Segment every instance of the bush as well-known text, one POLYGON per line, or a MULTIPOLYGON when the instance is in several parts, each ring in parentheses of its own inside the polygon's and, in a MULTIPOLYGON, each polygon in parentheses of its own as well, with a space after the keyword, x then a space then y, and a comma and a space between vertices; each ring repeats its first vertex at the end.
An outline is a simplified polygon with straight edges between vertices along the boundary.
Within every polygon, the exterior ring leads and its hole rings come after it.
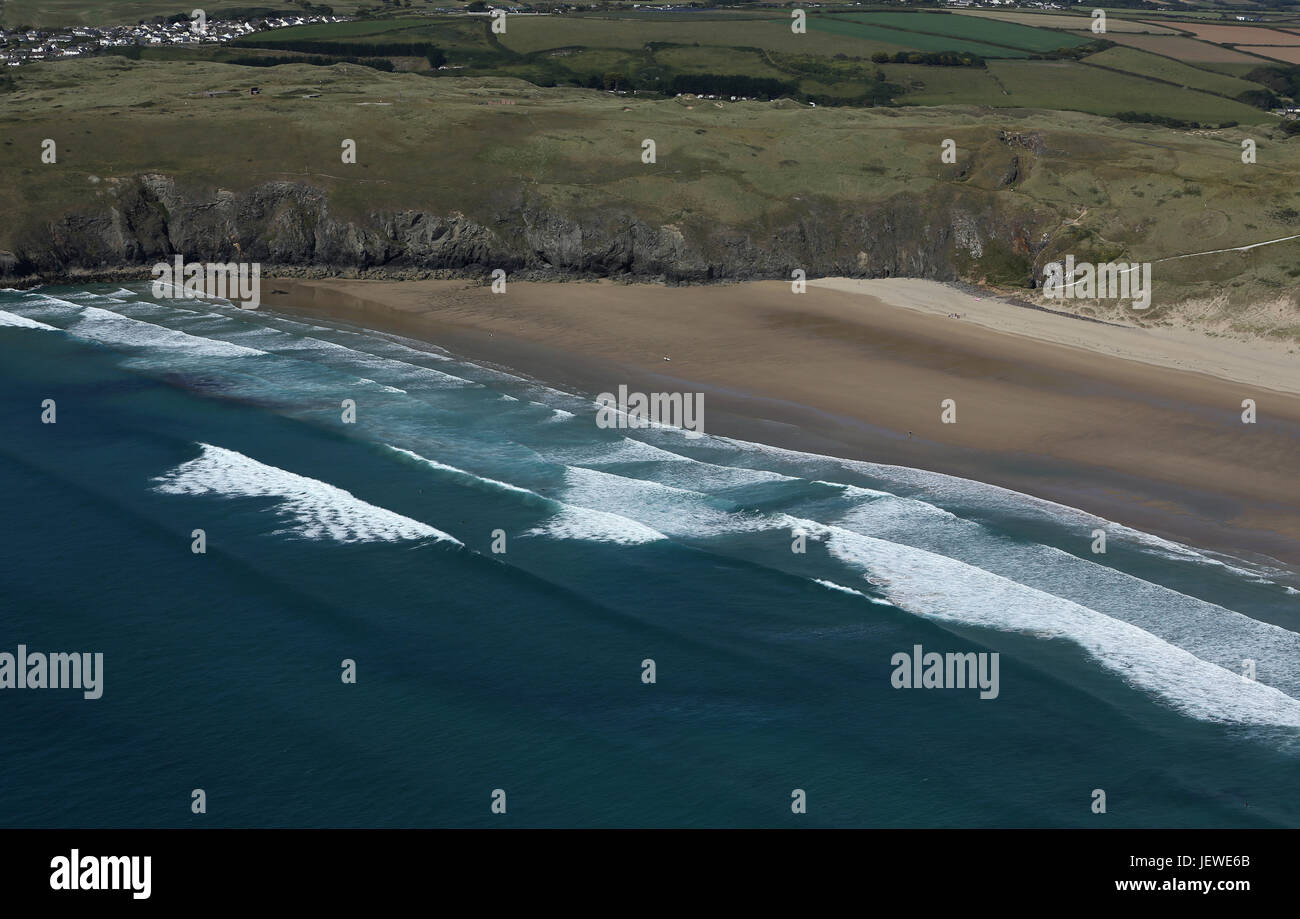
POLYGON ((1269 90, 1262 89, 1260 90, 1248 90, 1241 93, 1236 97, 1237 101, 1259 108, 1269 110, 1280 106, 1281 101, 1276 94, 1269 90))
POLYGON ((1243 79, 1261 84, 1276 93, 1293 98, 1300 98, 1300 66, 1292 66, 1274 65, 1256 68, 1247 74, 1243 79))
POLYGON ((1192 129, 1201 127, 1200 123, 1187 121, 1149 113, 1140 113, 1132 111, 1117 112, 1114 117, 1122 122, 1155 124, 1166 127, 1178 129, 1192 129))
POLYGON ((943 52, 898 52, 891 55, 884 52, 877 52, 872 55, 872 61, 878 63, 903 63, 930 66, 955 66, 986 67, 983 59, 968 52, 960 52, 945 51, 943 52))

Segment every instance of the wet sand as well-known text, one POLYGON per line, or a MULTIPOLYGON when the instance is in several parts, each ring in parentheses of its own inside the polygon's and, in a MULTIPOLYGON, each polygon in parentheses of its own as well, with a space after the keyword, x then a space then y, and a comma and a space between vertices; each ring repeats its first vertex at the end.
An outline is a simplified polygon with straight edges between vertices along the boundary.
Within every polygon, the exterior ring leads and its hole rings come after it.
POLYGON ((705 392, 704 431, 786 448, 920 468, 976 479, 1090 511, 1110 520, 1202 548, 1300 566, 1300 361, 1281 346, 1222 342, 1184 332, 1153 332, 1091 323, 976 297, 930 281, 813 281, 798 296, 782 281, 686 288, 605 283, 510 283, 504 295, 467 281, 264 280, 264 306, 339 319, 428 341, 467 358, 510 368, 561 389, 592 395, 626 384, 636 392, 705 392), (1258 423, 1242 423, 1243 399, 1256 401, 1258 423), (957 423, 942 423, 941 402, 954 400, 957 423))

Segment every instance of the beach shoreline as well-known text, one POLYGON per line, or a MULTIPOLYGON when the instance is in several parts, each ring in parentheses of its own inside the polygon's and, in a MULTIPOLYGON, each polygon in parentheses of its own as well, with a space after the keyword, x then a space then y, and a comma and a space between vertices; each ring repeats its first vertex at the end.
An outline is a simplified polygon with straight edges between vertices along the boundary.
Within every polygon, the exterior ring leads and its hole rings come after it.
MULTIPOLYGON (((929 281, 829 279, 809 282, 807 293, 794 295, 789 284, 771 281, 691 288, 588 282, 511 282, 503 295, 475 282, 266 279, 262 303, 268 308, 331 319, 429 342, 461 357, 510 369, 554 387, 589 396, 626 386, 641 392, 704 392, 706 432, 797 451, 904 466, 969 478, 1083 510, 1117 523, 1199 548, 1300 569, 1300 493, 1294 480, 1300 449, 1300 364, 1285 348, 1216 340, 1177 330, 1130 329, 1026 308, 929 281), (1255 400, 1258 423, 1242 424, 1243 399, 1255 400), (943 424, 940 405, 953 399, 957 422, 943 424)), ((1084 552, 1092 534, 1079 533, 1084 552)))

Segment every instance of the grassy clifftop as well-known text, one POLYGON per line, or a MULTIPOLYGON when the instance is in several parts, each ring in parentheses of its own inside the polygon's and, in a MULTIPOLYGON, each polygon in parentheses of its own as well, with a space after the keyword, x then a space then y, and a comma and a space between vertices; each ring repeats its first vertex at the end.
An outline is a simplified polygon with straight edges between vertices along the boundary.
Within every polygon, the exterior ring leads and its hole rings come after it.
MULTIPOLYGON (((228 198, 271 186, 309 191, 314 221, 329 221, 329 232, 298 222, 293 246, 267 251, 268 261, 345 270, 475 268, 476 252, 519 268, 687 278, 784 277, 795 266, 814 273, 909 274, 1026 286, 1045 260, 1068 251, 1080 259, 1151 261, 1300 234, 1300 142, 1267 125, 1191 132, 1128 124, 1077 113, 972 108, 824 109, 784 101, 736 103, 691 99, 647 99, 572 88, 544 88, 505 78, 437 79, 347 65, 244 68, 203 61, 166 63, 103 58, 20 68, 13 91, 0 95, 0 247, 20 263, 65 240, 68 266, 91 270, 151 262, 147 232, 193 248, 211 232, 210 253, 228 252, 230 237, 272 224, 298 205, 281 194, 241 202, 229 227, 197 222, 228 198), (394 229, 394 214, 461 221, 443 231, 482 234, 450 262, 402 251, 412 237, 394 229), (174 183, 188 216, 167 213, 167 196, 136 194, 140 176, 162 176, 174 183), (1241 163, 1242 138, 1256 140, 1258 163, 1241 163), (941 162, 943 140, 956 141, 956 163, 941 162), (357 163, 342 162, 343 141, 356 141, 357 163), (56 143, 57 163, 41 162, 45 139, 56 143), (645 140, 654 141, 656 162, 642 162, 645 140), (77 253, 93 229, 95 251, 77 253)), ((1238 328, 1294 334, 1295 306, 1274 308, 1293 295, 1300 272, 1300 241, 1157 263, 1154 319, 1172 317, 1186 300, 1210 304, 1238 328)))

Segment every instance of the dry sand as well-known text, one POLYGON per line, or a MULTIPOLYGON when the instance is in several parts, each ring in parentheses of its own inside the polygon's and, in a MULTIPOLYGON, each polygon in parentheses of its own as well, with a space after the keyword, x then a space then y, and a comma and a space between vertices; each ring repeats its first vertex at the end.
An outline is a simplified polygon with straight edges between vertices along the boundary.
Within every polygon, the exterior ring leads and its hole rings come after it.
POLYGON ((1092 322, 1062 315, 1053 311, 1028 309, 991 296, 970 295, 937 282, 913 279, 866 280, 835 278, 807 282, 812 286, 873 296, 890 304, 942 316, 957 312, 961 319, 1000 332, 1080 348, 1102 355, 1194 372, 1300 395, 1300 357, 1294 344, 1259 339, 1248 342, 1210 337, 1194 330, 1165 328, 1150 330, 1108 322, 1092 322))
POLYGON ((1112 520, 1187 543, 1245 557, 1264 556, 1300 566, 1300 361, 1284 347, 1218 341, 1186 332, 1113 327, 1028 309, 925 281, 832 279, 813 282, 798 296, 782 281, 685 288, 600 282, 555 284, 512 282, 504 295, 465 281, 275 281, 265 282, 267 307, 303 310, 422 338, 471 359, 504 365, 561 388, 589 394, 615 390, 620 383, 644 392, 705 392, 705 431, 806 451, 910 466, 970 477, 1091 511, 1112 520), (1255 399, 1259 423, 1242 424, 1242 399, 1255 399), (941 401, 956 400, 957 424, 941 423, 941 401))

